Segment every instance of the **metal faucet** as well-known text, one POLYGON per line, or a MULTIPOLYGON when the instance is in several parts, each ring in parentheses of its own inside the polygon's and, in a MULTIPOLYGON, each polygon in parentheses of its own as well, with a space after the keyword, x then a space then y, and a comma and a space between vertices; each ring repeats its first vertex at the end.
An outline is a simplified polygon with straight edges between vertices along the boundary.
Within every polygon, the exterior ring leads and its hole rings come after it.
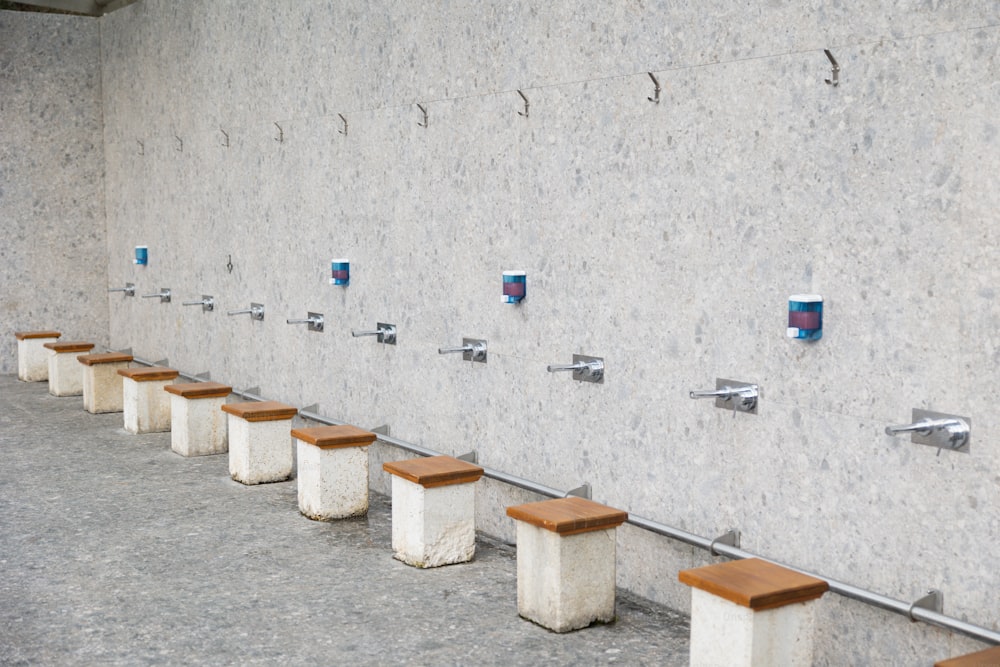
POLYGON ((313 331, 322 332, 324 328, 324 317, 321 313, 308 312, 308 317, 304 319, 286 319, 286 324, 308 324, 308 330, 313 331))

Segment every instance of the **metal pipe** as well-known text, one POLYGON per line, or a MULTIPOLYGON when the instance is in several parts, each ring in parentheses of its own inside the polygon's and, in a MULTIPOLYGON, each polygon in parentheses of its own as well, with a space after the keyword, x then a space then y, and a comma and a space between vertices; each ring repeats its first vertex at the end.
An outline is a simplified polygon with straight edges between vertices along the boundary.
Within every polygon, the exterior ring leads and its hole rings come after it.
MULTIPOLYGON (((827 582, 830 591, 851 599, 973 638, 979 641, 1000 645, 1000 633, 932 610, 914 606, 912 602, 906 602, 864 589, 763 556, 648 519, 630 513, 626 522, 637 527, 699 548, 735 559, 758 558, 827 582)), ((564 491, 491 468, 484 467, 484 476, 537 494, 554 498, 562 498, 567 495, 564 491)), ((440 456, 441 452, 380 433, 378 439, 401 449, 423 456, 440 456)), ((345 425, 345 423, 313 412, 300 410, 298 416, 328 425, 345 425)), ((253 400, 267 400, 262 397, 233 389, 234 394, 253 400)), ((152 362, 134 357, 136 363, 152 366, 152 362)), ((201 379, 181 372, 182 377, 196 381, 201 379)))

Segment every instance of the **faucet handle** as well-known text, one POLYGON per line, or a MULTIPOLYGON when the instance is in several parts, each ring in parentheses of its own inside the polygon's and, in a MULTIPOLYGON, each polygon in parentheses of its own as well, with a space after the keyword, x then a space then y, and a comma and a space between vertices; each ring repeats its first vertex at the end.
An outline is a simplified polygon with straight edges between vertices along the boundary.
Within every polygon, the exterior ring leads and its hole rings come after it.
POLYGON ((437 350, 439 354, 457 353, 462 352, 464 361, 472 361, 484 363, 487 361, 487 344, 486 340, 467 338, 463 338, 463 343, 461 347, 442 347, 437 350))
POLYGON ((605 367, 603 358, 574 354, 572 364, 551 364, 546 367, 548 372, 573 371, 573 380, 595 383, 603 383, 605 367))
POLYGON ((756 414, 758 401, 760 394, 760 388, 758 384, 734 381, 718 378, 715 390, 694 390, 689 392, 689 397, 693 399, 706 398, 714 398, 716 407, 752 414, 756 414))
POLYGON ((125 296, 135 296, 135 287, 134 283, 126 282, 125 287, 119 288, 108 288, 108 293, 117 292, 123 292, 125 296))

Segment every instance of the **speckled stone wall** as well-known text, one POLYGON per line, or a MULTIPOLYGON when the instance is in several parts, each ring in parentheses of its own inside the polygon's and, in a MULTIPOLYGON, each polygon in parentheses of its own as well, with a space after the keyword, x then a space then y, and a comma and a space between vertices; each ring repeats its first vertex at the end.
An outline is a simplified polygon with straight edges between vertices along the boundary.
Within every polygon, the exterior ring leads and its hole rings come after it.
POLYGON ((108 304, 103 292, 107 277, 104 202, 100 43, 100 27, 98 21, 58 15, 0 11, 0 222, 0 374, 17 372, 15 331, 53 329, 63 332, 63 340, 87 340, 104 345, 108 339, 108 304))
MULTIPOLYGON (((111 295, 111 342, 239 386, 259 385, 265 395, 365 426, 390 424, 393 435, 452 454, 476 449, 483 464, 563 489, 591 482, 596 500, 708 537, 738 526, 749 550, 906 601, 943 589, 946 613, 997 629, 995 546, 1000 527, 1000 428, 992 395, 999 354, 998 137, 1000 2, 802 3, 644 3, 414 2, 172 2, 145 0, 102 19, 110 280, 135 282, 141 294, 171 287, 173 303, 111 295), (886 424, 907 422, 914 406, 965 415, 973 422, 972 454, 941 453, 883 433, 886 424), (716 377, 757 382, 764 388, 758 416, 734 414, 688 398, 689 390, 714 387, 716 377), (825 337, 812 345, 785 338, 788 295, 816 292, 826 297, 825 337), (605 384, 585 384, 545 370, 578 352, 606 358, 605 384), (465 336, 489 340, 487 365, 436 354, 465 336), (528 298, 517 307, 500 303, 502 270, 527 270, 528 298), (349 335, 379 321, 398 325, 396 347, 349 335), (328 285, 330 257, 351 259, 351 286, 328 285), (326 315, 323 334, 284 323, 311 310, 326 315), (252 301, 266 304, 264 322, 225 314, 252 301), (202 294, 216 297, 215 313, 179 305, 202 294), (149 244, 150 266, 131 264, 135 244, 149 244), (832 87, 826 47, 841 64, 840 86, 832 87), (661 103, 652 104, 651 70, 662 84, 661 103)), ((977 648, 971 641, 830 595, 820 608, 819 664, 915 664, 977 648)), ((706 554, 627 526, 621 531, 619 581, 642 595, 685 609, 690 592, 675 580, 678 569, 711 562, 706 554)), ((480 529, 512 539, 504 505, 531 497, 492 481, 480 488, 480 529)))

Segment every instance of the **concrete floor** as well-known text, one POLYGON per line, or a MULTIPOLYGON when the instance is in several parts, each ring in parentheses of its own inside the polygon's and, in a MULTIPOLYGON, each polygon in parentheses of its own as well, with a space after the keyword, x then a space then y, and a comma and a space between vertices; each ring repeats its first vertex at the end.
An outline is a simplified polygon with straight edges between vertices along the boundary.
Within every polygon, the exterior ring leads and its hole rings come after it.
POLYGON ((429 570, 413 569, 391 558, 390 500, 374 494, 368 518, 327 523, 313 522, 298 514, 295 482, 246 487, 230 480, 226 455, 186 459, 170 452, 168 434, 130 435, 123 430, 121 414, 91 415, 82 409, 82 399, 49 396, 46 383, 24 383, 9 375, 0 380, 0 664, 310 664, 347 665, 570 664, 687 665, 688 619, 683 615, 618 591, 618 621, 559 636, 517 617, 515 549, 481 538, 474 562, 429 570))

